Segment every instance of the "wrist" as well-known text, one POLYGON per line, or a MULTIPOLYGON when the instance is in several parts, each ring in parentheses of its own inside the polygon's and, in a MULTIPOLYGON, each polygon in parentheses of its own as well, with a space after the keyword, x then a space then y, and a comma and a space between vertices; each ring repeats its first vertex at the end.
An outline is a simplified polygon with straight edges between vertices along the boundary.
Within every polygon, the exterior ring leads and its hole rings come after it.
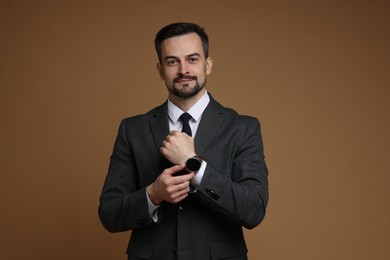
POLYGON ((153 183, 148 186, 147 186, 146 190, 147 196, 148 194, 149 199, 155 206, 159 206, 162 202, 162 200, 158 199, 154 192, 153 191, 153 183))

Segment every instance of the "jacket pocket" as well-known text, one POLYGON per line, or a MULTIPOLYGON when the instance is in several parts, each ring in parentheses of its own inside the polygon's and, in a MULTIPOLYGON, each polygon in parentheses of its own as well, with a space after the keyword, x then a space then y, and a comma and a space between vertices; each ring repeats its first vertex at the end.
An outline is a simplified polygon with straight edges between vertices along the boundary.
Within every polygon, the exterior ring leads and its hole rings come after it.
POLYGON ((247 248, 245 242, 240 240, 235 240, 231 241, 225 241, 211 244, 211 258, 212 260, 223 259, 242 255, 244 260, 245 258, 246 260, 247 248))

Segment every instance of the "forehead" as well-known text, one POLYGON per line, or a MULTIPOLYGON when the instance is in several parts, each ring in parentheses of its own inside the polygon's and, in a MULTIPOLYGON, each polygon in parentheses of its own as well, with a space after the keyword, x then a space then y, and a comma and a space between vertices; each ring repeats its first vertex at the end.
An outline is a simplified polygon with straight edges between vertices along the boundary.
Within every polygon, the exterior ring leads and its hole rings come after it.
POLYGON ((200 54, 203 58, 204 55, 202 43, 200 37, 195 33, 191 33, 183 35, 177 36, 166 39, 162 42, 161 49, 161 53, 163 58, 167 56, 173 56, 178 57, 185 56, 196 53, 200 54))

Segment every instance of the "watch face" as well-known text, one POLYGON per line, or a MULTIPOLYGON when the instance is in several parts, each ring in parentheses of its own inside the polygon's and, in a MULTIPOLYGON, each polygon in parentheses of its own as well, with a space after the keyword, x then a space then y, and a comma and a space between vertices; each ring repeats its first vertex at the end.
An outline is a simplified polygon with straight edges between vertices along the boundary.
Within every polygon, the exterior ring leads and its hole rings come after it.
POLYGON ((188 159, 186 165, 189 171, 190 170, 192 172, 196 172, 200 169, 201 163, 198 159, 194 158, 189 158, 191 159, 188 159))

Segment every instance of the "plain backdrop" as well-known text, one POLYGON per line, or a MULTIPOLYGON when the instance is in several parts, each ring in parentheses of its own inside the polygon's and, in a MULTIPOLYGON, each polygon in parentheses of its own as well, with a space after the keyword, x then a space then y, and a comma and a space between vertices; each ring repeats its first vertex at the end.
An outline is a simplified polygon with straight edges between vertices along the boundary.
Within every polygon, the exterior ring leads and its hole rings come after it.
POLYGON ((217 100, 241 113, 256 116, 261 120, 266 158, 270 173, 270 201, 266 218, 259 227, 246 232, 250 259, 285 260, 298 260, 390 259, 390 194, 389 187, 390 79, 390 2, 373 0, 273 1, 206 1, 58 0, 0 0, 0 224, 0 259, 10 260, 37 259, 43 260, 126 259, 125 252, 130 232, 112 234, 103 229, 97 215, 98 201, 120 119, 145 112, 166 100, 167 91, 156 70, 157 59, 153 44, 155 33, 170 22, 191 21, 204 26, 210 37, 210 55, 214 61, 213 72, 208 81, 207 88, 217 100))

